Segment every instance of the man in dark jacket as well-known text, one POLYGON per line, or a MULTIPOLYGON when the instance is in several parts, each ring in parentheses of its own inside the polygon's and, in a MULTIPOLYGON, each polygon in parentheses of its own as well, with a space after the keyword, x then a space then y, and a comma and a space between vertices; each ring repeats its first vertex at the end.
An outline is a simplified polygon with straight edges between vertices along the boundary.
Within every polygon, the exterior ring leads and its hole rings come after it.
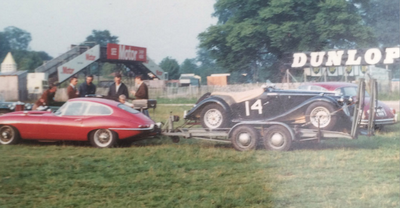
POLYGON ((127 86, 123 83, 121 81, 121 74, 119 73, 115 73, 114 81, 115 81, 109 88, 108 97, 111 99, 118 101, 120 95, 125 95, 127 99, 129 96, 129 94, 127 86))
POLYGON ((79 96, 81 97, 85 97, 87 95, 95 94, 96 92, 96 86, 92 83, 93 79, 93 75, 88 75, 86 78, 86 82, 81 84, 79 87, 79 96))
POLYGON ((136 98, 137 99, 147 99, 149 98, 148 93, 148 89, 147 85, 143 82, 143 79, 141 75, 139 75, 135 77, 135 84, 138 86, 137 91, 131 91, 131 92, 136 98))

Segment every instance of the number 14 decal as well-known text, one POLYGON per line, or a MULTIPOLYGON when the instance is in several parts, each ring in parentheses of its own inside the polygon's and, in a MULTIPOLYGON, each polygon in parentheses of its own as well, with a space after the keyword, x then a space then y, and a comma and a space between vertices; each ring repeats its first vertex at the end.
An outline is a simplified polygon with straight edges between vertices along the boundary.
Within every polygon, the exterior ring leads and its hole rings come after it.
POLYGON ((250 110, 258 110, 258 113, 261 114, 262 114, 262 104, 260 99, 258 99, 249 109, 249 101, 246 101, 245 104, 246 112, 246 116, 249 116, 250 114, 250 110))

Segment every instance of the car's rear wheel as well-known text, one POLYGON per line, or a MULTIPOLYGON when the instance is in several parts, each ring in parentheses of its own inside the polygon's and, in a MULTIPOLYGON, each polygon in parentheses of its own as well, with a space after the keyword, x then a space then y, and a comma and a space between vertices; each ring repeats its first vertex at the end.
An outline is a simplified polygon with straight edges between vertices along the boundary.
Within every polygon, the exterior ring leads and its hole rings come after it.
POLYGON ((201 124, 203 128, 215 129, 218 128, 227 128, 229 124, 229 116, 221 106, 217 104, 213 103, 214 104, 209 104, 205 106, 201 112, 200 119, 201 117, 201 124))
POLYGON ((234 148, 239 151, 247 151, 256 149, 259 137, 259 135, 258 131, 254 128, 250 126, 240 126, 236 128, 235 128, 232 133, 231 140, 234 148))
POLYGON ((90 140, 90 142, 92 146, 100 148, 107 148, 112 147, 116 144, 117 140, 117 134, 114 132, 108 129, 99 129, 91 133, 90 140))
POLYGON ((267 150, 280 151, 286 151, 290 149, 292 140, 290 132, 284 127, 278 125, 274 125, 266 129, 266 133, 264 136, 263 140, 264 146, 267 150))
POLYGON ((332 114, 334 112, 334 108, 331 104, 324 102, 315 102, 308 107, 305 114, 306 118, 306 122, 309 123, 309 127, 316 129, 319 127, 320 129, 327 130, 332 130, 336 124, 337 118, 337 116, 332 114))
POLYGON ((5 145, 17 144, 20 140, 21 139, 19 133, 17 129, 11 126, 7 125, 0 127, 0 144, 5 145))

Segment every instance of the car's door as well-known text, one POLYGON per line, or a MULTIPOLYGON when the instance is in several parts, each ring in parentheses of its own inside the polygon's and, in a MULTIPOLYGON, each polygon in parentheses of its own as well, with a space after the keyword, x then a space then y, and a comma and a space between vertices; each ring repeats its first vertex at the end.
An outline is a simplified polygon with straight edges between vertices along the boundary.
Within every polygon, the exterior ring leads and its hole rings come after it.
POLYGON ((82 123, 86 118, 85 113, 88 108, 89 104, 88 102, 70 102, 64 107, 63 105, 62 109, 51 116, 43 117, 41 121, 40 120, 42 131, 45 132, 43 139, 68 140, 81 140, 87 136, 85 135, 82 136, 82 123))

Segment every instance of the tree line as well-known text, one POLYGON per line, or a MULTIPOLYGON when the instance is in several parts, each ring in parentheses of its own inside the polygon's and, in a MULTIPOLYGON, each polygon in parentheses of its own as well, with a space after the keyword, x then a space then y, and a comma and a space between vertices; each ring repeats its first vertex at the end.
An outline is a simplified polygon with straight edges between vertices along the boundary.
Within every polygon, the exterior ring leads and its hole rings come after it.
MULTIPOLYGON (((177 60, 169 56, 165 57, 159 64, 169 74, 169 79, 178 79, 181 73, 194 73, 202 77, 202 81, 206 82, 206 77, 213 73, 231 73, 232 81, 249 82, 263 82, 267 79, 279 82, 288 66, 283 57, 288 53, 304 51, 316 51, 338 49, 351 49, 375 47, 391 47, 400 45, 400 1, 396 0, 217 0, 214 6, 214 11, 212 15, 218 19, 217 24, 209 27, 203 32, 198 35, 199 43, 196 58, 186 59, 179 64, 177 60)), ((4 58, 6 51, 12 51, 20 70, 32 70, 51 57, 45 52, 29 51, 30 33, 15 27, 7 27, 0 35, 0 58, 4 58)), ((107 30, 94 30, 81 44, 90 44, 97 43, 104 46, 108 43, 119 43, 118 37, 113 35, 107 30)), ((111 64, 104 64, 102 68, 102 73, 110 73, 122 67, 111 64)), ((400 65, 396 64, 390 66, 398 77, 400 65)), ((300 73, 298 69, 291 74, 300 73)))

